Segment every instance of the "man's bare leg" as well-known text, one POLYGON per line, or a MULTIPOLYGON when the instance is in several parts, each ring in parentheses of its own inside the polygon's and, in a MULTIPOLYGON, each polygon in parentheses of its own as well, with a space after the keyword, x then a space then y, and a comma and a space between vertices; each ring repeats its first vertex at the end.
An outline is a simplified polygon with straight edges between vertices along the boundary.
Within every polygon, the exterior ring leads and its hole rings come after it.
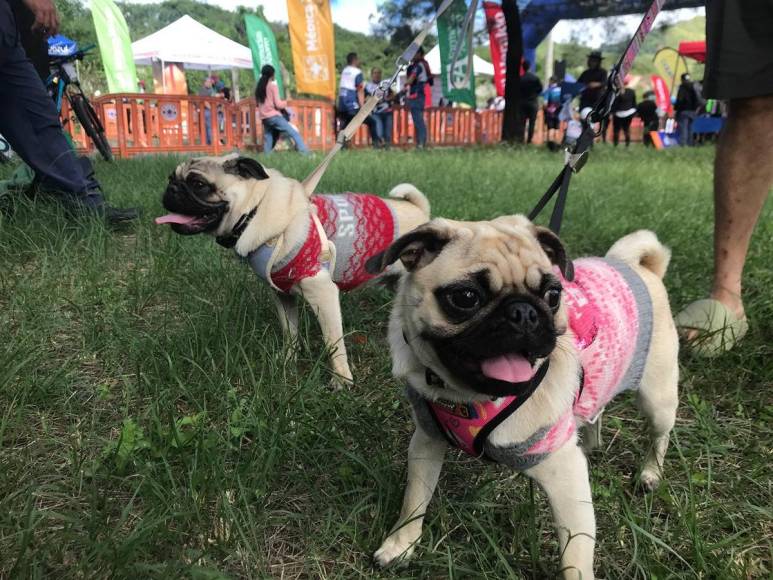
POLYGON ((773 182, 773 94, 761 97, 731 100, 728 118, 717 148, 714 180, 715 200, 714 275, 711 297, 721 302, 740 319, 745 315, 742 299, 742 274, 751 236, 773 182))

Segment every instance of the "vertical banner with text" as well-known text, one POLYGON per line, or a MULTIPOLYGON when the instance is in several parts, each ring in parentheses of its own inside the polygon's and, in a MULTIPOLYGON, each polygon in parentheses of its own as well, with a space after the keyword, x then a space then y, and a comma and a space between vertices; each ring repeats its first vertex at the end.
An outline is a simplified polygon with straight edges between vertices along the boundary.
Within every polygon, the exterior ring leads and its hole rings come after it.
POLYGON ((136 72, 128 26, 120 10, 112 0, 91 0, 91 7, 92 16, 96 32, 102 60, 110 93, 137 92, 138 88, 136 72))
POLYGON ((334 34, 329 0, 287 0, 290 36, 297 92, 320 95, 334 100, 336 83, 335 71, 334 34))
POLYGON ((507 30, 504 14, 500 4, 493 2, 483 2, 483 4, 490 41, 491 58, 494 66, 494 78, 497 95, 503 98, 505 91, 506 69, 506 58, 508 45, 507 30))
POLYGON ((670 95, 674 94, 678 88, 681 75, 688 72, 687 64, 684 57, 672 48, 663 48, 658 51, 653 58, 653 64, 656 70, 667 85, 670 95))
POLYGON ((669 113, 672 111, 672 107, 669 88, 667 83, 660 75, 651 75, 651 81, 654 93, 655 93, 657 107, 663 111, 669 113))
POLYGON ((265 65, 272 65, 276 72, 275 77, 278 86, 280 97, 285 98, 281 65, 278 54, 278 50, 276 40, 273 32, 267 22, 256 15, 249 14, 245 16, 245 23, 246 31, 252 55, 253 68, 256 81, 261 77, 261 68, 265 65))
POLYGON ((475 93, 473 63, 472 38, 473 21, 469 22, 469 27, 465 30, 465 25, 467 10, 465 0, 455 0, 448 9, 437 20, 438 37, 440 52, 442 87, 444 97, 454 102, 462 102, 475 107, 475 93))

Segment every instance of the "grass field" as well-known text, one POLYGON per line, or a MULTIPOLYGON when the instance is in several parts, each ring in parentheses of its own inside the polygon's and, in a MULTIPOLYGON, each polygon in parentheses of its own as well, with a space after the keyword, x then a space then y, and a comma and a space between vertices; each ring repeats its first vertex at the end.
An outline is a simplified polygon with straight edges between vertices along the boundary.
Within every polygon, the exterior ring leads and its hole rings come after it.
MULTIPOLYGON (((331 393, 318 327, 307 311, 302 322, 303 345, 297 366, 285 364, 281 334, 267 290, 242 263, 208 237, 184 238, 152 223, 175 158, 147 158, 98 165, 98 175, 117 204, 141 204, 146 215, 138 227, 113 234, 93 221, 70 223, 48 204, 22 202, 12 219, 0 219, 0 578, 357 578, 552 578, 557 568, 557 547, 545 498, 525 477, 450 452, 414 561, 385 574, 371 569, 371 556, 395 520, 401 502, 411 425, 401 386, 392 380, 384 330, 391 296, 384 289, 365 289, 342 298, 355 387, 331 393)), ((644 450, 643 425, 628 395, 616 400, 606 414, 603 449, 591 455, 591 475, 598 525, 596 574, 606 578, 769 578, 773 571, 772 481, 773 344, 773 212, 769 203, 752 244, 746 275, 746 301, 752 329, 740 349, 708 362, 683 353, 680 404, 663 487, 651 497, 639 494, 632 484, 644 450)), ((712 148, 657 152, 598 148, 572 188, 563 235, 572 255, 603 254, 615 239, 637 228, 652 228, 674 252, 666 280, 674 310, 707 292, 711 259, 712 206, 710 201, 712 148)), ((434 215, 477 220, 528 210, 559 169, 559 158, 539 150, 342 153, 326 175, 320 190, 385 192, 398 182, 412 181, 431 198, 434 215)), ((316 161, 278 153, 269 163, 291 175, 303 178, 316 161)))

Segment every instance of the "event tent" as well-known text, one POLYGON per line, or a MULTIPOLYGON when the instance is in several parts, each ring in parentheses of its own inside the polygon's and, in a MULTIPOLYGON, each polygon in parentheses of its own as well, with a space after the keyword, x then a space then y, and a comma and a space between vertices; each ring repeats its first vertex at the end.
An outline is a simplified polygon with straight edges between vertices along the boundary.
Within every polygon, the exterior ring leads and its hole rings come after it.
MULTIPOLYGON (((473 55, 473 68, 475 76, 483 76, 494 77, 494 68, 493 64, 480 57, 473 55)), ((440 52, 439 45, 437 45, 424 56, 430 68, 434 75, 439 75, 441 69, 440 58, 440 52)))
MULTIPOLYGON (((652 3, 651 0, 520 0, 518 4, 521 10, 521 17, 525 57, 534 62, 535 52, 538 45, 561 19, 579 19, 638 14, 643 16, 652 3)), ((705 5, 705 0, 668 0, 665 5, 665 9, 669 10, 692 7, 700 7, 705 5)))
POLYGON ((679 54, 696 60, 702 63, 706 60, 706 41, 684 41, 680 42, 678 50, 679 54))
POLYGON ((139 65, 151 65, 153 60, 171 63, 182 63, 187 69, 209 70, 232 69, 237 68, 252 69, 252 57, 250 49, 210 29, 189 16, 185 15, 162 29, 131 44, 135 63, 139 65))

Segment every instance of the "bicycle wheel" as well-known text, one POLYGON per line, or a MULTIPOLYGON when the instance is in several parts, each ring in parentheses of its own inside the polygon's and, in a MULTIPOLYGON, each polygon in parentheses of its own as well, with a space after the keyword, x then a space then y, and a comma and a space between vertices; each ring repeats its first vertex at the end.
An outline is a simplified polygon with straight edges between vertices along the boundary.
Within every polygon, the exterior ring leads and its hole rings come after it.
POLYGON ((75 114, 86 133, 92 141, 99 152, 106 161, 112 161, 113 157, 111 146, 106 137, 101 123, 93 108, 83 94, 73 94, 69 96, 70 103, 75 114))

